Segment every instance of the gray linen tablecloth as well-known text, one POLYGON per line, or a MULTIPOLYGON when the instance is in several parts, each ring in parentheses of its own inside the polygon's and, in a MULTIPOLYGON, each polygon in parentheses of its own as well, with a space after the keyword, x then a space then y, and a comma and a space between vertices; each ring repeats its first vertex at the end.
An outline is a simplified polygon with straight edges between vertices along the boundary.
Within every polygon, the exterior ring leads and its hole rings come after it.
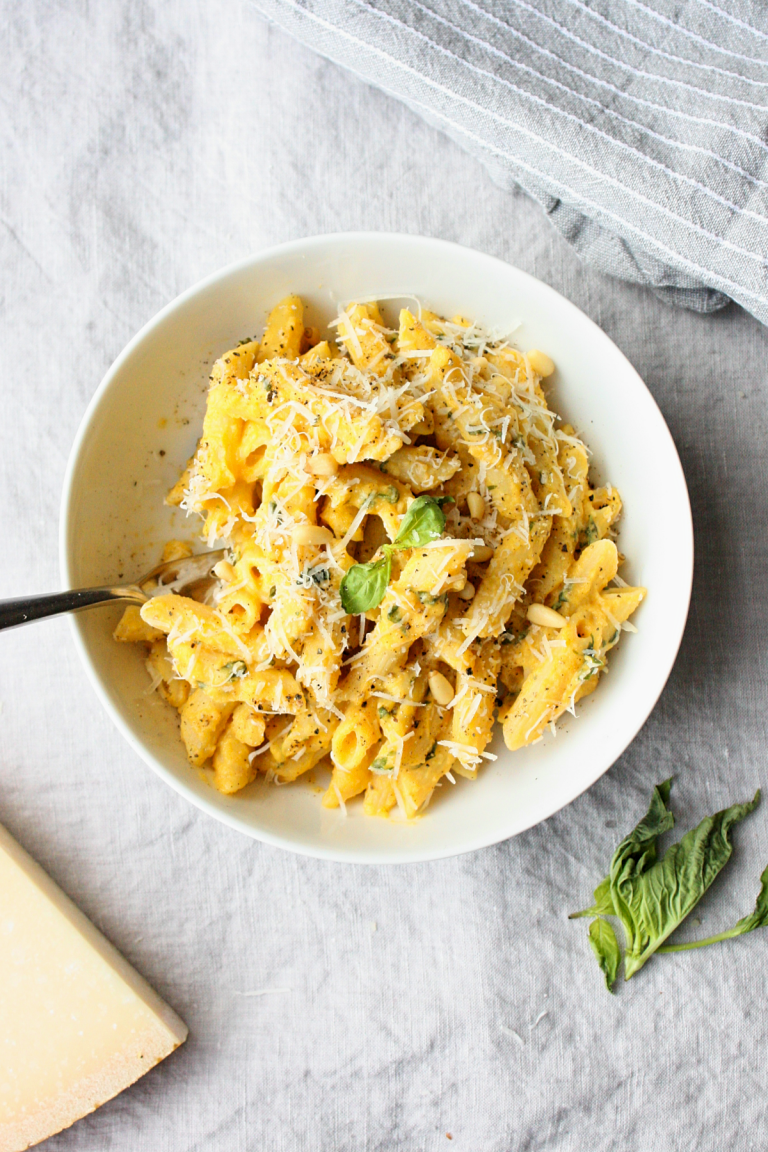
MULTIPOLYGON (((126 1093, 48 1143, 51 1152, 393 1152, 532 1152, 655 1152, 766 1149, 768 933, 652 963, 612 998, 602 987, 581 923, 567 922, 566 913, 584 904, 619 838, 644 808, 653 783, 673 773, 680 828, 768 783, 766 492, 766 329, 736 306, 708 317, 668 307, 649 292, 587 269, 526 195, 500 189, 477 161, 399 102, 366 86, 257 18, 247 3, 152 3, 69 6, 34 0, 2 13, 2 419, 0 441, 3 545, 0 596, 58 587, 57 514, 65 461, 84 408, 108 365, 137 329, 175 294, 217 267, 270 243, 324 231, 372 227, 442 236, 493 253, 544 279, 586 311, 621 347, 652 388, 676 439, 690 487, 697 535, 697 567, 691 616, 680 656, 662 700, 625 756, 591 791, 544 825, 498 847, 445 862, 392 869, 314 862, 257 844, 205 818, 160 782, 114 731, 85 680, 65 621, 41 623, 2 636, 0 818, 180 1013, 191 1028, 188 1044, 126 1093)), ((750 909, 768 853, 767 808, 739 829, 732 871, 701 907, 702 930, 714 931, 750 909)))

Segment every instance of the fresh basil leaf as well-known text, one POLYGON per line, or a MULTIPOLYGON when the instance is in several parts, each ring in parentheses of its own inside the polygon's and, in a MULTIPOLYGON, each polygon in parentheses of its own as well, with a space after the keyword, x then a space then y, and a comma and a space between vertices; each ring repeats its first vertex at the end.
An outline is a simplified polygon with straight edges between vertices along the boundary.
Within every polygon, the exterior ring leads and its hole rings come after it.
POLYGON ((590 944, 605 977, 606 986, 611 993, 617 976, 621 960, 621 955, 615 933, 610 923, 601 916, 590 924, 588 935, 590 944))
POLYGON ((734 805, 703 820, 698 826, 669 848, 663 859, 648 866, 647 858, 620 847, 613 859, 610 874, 613 903, 626 934, 625 980, 640 969, 694 908, 730 858, 733 849, 729 837, 732 826, 746 817, 759 804, 759 791, 751 802, 734 805))
POLYGON ((703 947, 718 942, 734 938, 760 927, 768 927, 768 866, 761 875, 761 887, 753 913, 743 918, 731 929, 705 939, 676 945, 666 945, 658 949, 658 953, 671 953, 703 947))
POLYGON ((743 918, 727 933, 726 938, 730 938, 753 930, 759 927, 768 926, 768 866, 761 875, 761 887, 753 913, 743 918))
POLYGON ((388 552, 378 561, 361 564, 355 564, 347 572, 340 583, 340 595, 342 606, 347 613, 356 614, 368 611, 378 606, 384 597, 391 574, 391 557, 388 552))
POLYGON ((637 870, 642 871, 656 862, 657 838, 674 827, 675 819, 673 813, 667 808, 672 782, 671 778, 655 787, 648 811, 630 835, 622 842, 614 855, 614 860, 621 854, 623 859, 636 861, 637 870))
POLYGON ((441 535, 445 525, 445 517, 440 506, 440 500, 422 494, 413 501, 402 520, 395 540, 383 547, 384 556, 377 561, 352 566, 341 581, 340 590, 341 601, 345 611, 351 614, 367 611, 379 605, 384 597, 391 574, 391 552, 397 549, 419 547, 441 535))
MULTIPOLYGON (((614 862, 620 854, 627 860, 634 854, 637 870, 641 872, 656 861, 656 843, 659 836, 673 827, 674 817, 667 807, 672 781, 670 779, 655 787, 648 812, 631 833, 623 840, 614 854, 614 862)), ((619 911, 615 908, 611 887, 611 875, 604 878, 595 890, 593 896, 595 902, 593 906, 577 913, 571 914, 571 918, 593 915, 616 915, 619 911)))
MULTIPOLYGON (((768 867, 761 875, 761 888, 753 913, 739 921, 732 929, 706 939, 678 945, 666 945, 665 941, 696 906, 732 855, 731 828, 754 810, 760 800, 759 789, 752 801, 734 805, 707 818, 668 849, 661 861, 657 859, 657 838, 674 826, 674 817, 667 807, 671 780, 655 787, 648 813, 614 853, 609 874, 594 891, 594 906, 574 916, 589 915, 600 917, 613 914, 620 919, 626 936, 627 946, 624 958, 625 980, 637 972, 655 952, 675 952, 703 946, 737 936, 768 924, 768 867)), ((590 942, 609 983, 615 953, 606 929, 596 919, 590 927, 590 942)))
POLYGON ((402 520, 397 534, 392 545, 398 549, 420 547, 432 540, 439 538, 445 528, 445 516, 437 500, 429 496, 421 495, 412 502, 402 520))
POLYGON ((768 926, 768 865, 761 875, 761 889, 757 899, 754 912, 737 923, 734 930, 739 929, 741 934, 752 930, 757 927, 768 926))
POLYGON ((610 891, 610 878, 606 876, 597 887, 593 894, 594 902, 593 906, 581 911, 570 914, 569 918, 571 919, 589 916, 612 915, 616 915, 610 891))

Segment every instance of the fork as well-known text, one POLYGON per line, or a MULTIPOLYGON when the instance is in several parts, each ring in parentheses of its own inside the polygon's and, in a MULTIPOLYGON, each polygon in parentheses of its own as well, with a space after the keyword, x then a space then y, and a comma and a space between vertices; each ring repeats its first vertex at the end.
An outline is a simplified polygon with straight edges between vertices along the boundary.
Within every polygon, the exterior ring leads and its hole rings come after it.
POLYGON ((106 586, 64 591, 51 594, 0 601, 0 631, 39 619, 119 601, 142 604, 156 595, 168 592, 187 593, 197 590, 215 578, 212 570, 215 564, 227 555, 227 548, 161 563, 133 584, 106 586))

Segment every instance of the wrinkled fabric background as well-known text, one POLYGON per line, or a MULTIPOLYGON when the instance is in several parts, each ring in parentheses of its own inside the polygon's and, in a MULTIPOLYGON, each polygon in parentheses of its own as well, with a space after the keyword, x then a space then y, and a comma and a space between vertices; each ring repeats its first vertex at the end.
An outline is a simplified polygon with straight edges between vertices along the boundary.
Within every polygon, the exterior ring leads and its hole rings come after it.
MULTIPOLYGON (((588 949, 585 924, 565 917, 586 902, 620 837, 645 809, 652 785, 672 773, 680 829, 768 784, 766 492, 766 329, 735 306, 709 317, 672 309, 649 293, 588 270, 529 198, 500 190, 478 162, 402 105, 299 46, 240 2, 69 4, 5 4, 2 18, 0 221, 2 283, 0 473, 3 555, 0 596, 48 591, 59 586, 57 518, 66 458, 85 406, 109 364, 139 327, 175 294, 231 260, 272 243, 319 232, 360 228, 403 230, 454 239, 518 264, 571 298, 615 340, 649 384, 676 438, 690 488, 697 540, 697 567, 689 626, 669 685, 639 737, 601 782, 560 814, 511 842, 451 861, 396 868, 345 866, 308 860, 257 844, 211 821, 169 790, 131 751, 103 713, 78 662, 66 621, 43 622, 0 636, 0 819, 189 1023, 188 1044, 132 1088, 46 1145, 52 1152, 436 1152, 760 1150, 766 1149, 768 933, 758 932, 725 946, 656 960, 610 998, 588 949)), ((737 830, 734 861, 698 911, 707 935, 751 910, 768 853, 767 805, 737 830)))

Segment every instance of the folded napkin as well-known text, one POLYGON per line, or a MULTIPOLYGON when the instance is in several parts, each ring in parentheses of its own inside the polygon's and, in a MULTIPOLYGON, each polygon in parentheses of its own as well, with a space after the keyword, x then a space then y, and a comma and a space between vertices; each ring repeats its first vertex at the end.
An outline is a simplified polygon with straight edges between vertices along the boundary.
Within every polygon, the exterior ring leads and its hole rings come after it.
POLYGON ((768 324, 768 10, 756 0, 725 0, 728 10, 706 0, 324 0, 254 0, 258 10, 301 41, 403 101, 483 161, 500 184, 521 186, 541 203, 552 221, 585 260, 613 276, 648 285, 670 302, 708 313, 724 306, 730 297, 768 324))

